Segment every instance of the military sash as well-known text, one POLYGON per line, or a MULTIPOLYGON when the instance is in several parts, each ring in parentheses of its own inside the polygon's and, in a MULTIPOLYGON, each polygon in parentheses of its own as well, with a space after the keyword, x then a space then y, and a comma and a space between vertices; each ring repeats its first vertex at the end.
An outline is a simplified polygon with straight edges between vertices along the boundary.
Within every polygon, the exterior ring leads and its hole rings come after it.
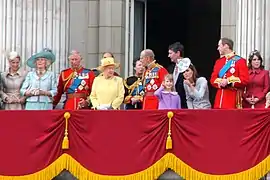
MULTIPOLYGON (((75 90, 80 86, 83 79, 78 77, 75 77, 72 84, 71 85, 68 89, 67 92, 70 93, 75 93, 75 90)), ((90 70, 88 69, 83 69, 83 71, 79 74, 88 74, 90 70)))
POLYGON ((158 70, 161 68, 157 67, 154 67, 148 74, 147 73, 145 78, 144 85, 145 85, 149 83, 150 83, 151 79, 158 78, 158 70))
POLYGON ((239 59, 240 61, 241 57, 237 55, 234 56, 229 60, 227 62, 221 69, 219 72, 218 76, 220 77, 218 78, 222 78, 231 67, 233 63, 236 63, 239 59))

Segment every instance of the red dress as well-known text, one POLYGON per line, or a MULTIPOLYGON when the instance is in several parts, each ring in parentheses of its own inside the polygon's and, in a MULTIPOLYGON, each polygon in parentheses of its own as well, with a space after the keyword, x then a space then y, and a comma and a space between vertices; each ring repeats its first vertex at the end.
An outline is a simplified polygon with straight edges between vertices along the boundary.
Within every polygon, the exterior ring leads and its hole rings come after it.
POLYGON ((246 88, 246 90, 243 96, 243 107, 246 108, 251 108, 251 105, 244 99, 249 98, 250 98, 253 96, 254 98, 258 98, 259 100, 254 106, 254 108, 265 108, 266 99, 265 97, 269 90, 270 86, 269 75, 269 71, 261 69, 253 70, 250 69, 249 72, 249 82, 246 88))
POLYGON ((54 102, 53 103, 55 107, 59 102, 61 98, 63 93, 66 93, 67 97, 65 102, 64 103, 64 109, 73 110, 79 109, 78 106, 78 102, 82 99, 87 99, 91 92, 92 84, 95 77, 95 74, 90 70, 83 67, 76 71, 71 68, 64 70, 60 73, 57 89, 57 94, 54 98, 54 102))
POLYGON ((232 53, 230 54, 225 56, 218 59, 215 64, 213 72, 211 76, 211 80, 210 81, 213 87, 217 88, 217 91, 214 104, 214 108, 218 108, 227 109, 233 108, 233 109, 242 107, 242 101, 241 103, 242 95, 243 91, 249 80, 249 77, 247 63, 245 59, 232 53), (234 80, 238 79, 232 83, 228 84, 225 88, 220 88, 218 85, 218 81, 221 79, 226 79, 230 79, 230 78, 234 80), (224 66, 228 66, 228 69, 222 73, 221 73, 223 68, 224 71, 224 66), (226 64, 227 62, 231 62, 231 64, 226 64))
POLYGON ((158 109, 158 103, 159 103, 158 99, 154 94, 154 93, 161 85, 164 79, 164 78, 168 73, 166 69, 162 66, 157 63, 152 63, 147 69, 144 74, 144 81, 145 93, 143 103, 143 109, 151 109, 153 110, 158 109))

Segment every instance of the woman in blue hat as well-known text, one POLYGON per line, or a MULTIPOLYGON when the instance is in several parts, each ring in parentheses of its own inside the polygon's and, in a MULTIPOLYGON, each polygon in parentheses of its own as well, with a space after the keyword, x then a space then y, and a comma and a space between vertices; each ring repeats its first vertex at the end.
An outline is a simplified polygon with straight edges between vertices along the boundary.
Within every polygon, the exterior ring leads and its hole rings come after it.
POLYGON ((55 96, 57 91, 56 78, 54 73, 48 70, 51 64, 55 62, 55 56, 52 52, 52 51, 48 49, 44 49, 44 50, 34 55, 27 60, 27 65, 31 68, 35 68, 35 71, 32 71, 28 73, 24 82, 21 88, 20 93, 25 96, 26 96, 26 104, 25 109, 28 110, 49 110, 53 109, 52 101, 52 97, 55 96))

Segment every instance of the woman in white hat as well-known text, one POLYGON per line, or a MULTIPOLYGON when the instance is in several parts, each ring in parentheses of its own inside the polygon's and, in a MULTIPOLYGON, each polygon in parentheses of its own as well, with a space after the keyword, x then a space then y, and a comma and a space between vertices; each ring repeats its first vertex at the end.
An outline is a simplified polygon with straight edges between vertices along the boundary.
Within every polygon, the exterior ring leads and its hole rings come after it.
POLYGON ((191 62, 189 58, 184 58, 178 66, 180 72, 183 72, 184 80, 184 87, 186 95, 188 109, 210 109, 211 105, 209 99, 209 95, 208 84, 207 80, 203 77, 199 77, 197 73, 197 71, 195 67, 191 62))
POLYGON ((119 77, 114 75, 115 73, 115 69, 118 65, 118 64, 114 62, 114 58, 110 57, 106 58, 101 59, 101 66, 99 67, 103 73, 99 76, 95 78, 92 87, 92 91, 90 96, 90 100, 94 109, 102 110, 115 109, 120 109, 120 105, 122 104, 124 97, 125 90, 124 92, 124 90, 123 79, 119 77))
POLYGON ((55 96, 57 91, 56 78, 54 73, 48 70, 51 64, 55 62, 55 56, 52 52, 52 51, 48 49, 44 49, 44 50, 34 55, 27 60, 27 65, 32 68, 35 68, 35 71, 30 71, 27 75, 20 91, 22 95, 26 96, 26 105, 25 109, 28 110, 48 110, 53 109, 52 101, 52 97, 55 96))
POLYGON ((21 69, 20 70, 21 59, 18 53, 14 51, 13 51, 8 54, 7 58, 9 63, 9 67, 8 71, 1 73, 1 80, 0 78, 1 84, 0 95, 3 102, 3 109, 8 110, 20 110, 24 109, 25 99, 25 97, 20 95, 20 89, 27 73, 28 72, 21 69))

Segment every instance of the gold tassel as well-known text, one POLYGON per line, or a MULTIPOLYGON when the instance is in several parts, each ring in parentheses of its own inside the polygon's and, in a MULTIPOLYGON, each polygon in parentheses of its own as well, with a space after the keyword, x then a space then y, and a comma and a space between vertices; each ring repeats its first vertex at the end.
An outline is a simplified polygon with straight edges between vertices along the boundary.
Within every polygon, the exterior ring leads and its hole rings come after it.
POLYGON ((69 149, 69 145, 68 132, 68 120, 70 117, 70 113, 69 112, 65 112, 64 116, 65 120, 65 131, 63 140, 62 145, 62 149, 69 149))
POLYGON ((69 140, 67 136, 65 136, 62 143, 62 149, 69 149, 69 140))
POLYGON ((167 116, 169 119, 168 135, 167 137, 166 144, 166 150, 172 149, 172 145, 171 130, 171 122, 172 118, 174 115, 174 113, 170 111, 167 113, 167 116))
POLYGON ((168 149, 172 149, 172 139, 170 135, 168 135, 166 142, 166 147, 167 151, 168 149))

